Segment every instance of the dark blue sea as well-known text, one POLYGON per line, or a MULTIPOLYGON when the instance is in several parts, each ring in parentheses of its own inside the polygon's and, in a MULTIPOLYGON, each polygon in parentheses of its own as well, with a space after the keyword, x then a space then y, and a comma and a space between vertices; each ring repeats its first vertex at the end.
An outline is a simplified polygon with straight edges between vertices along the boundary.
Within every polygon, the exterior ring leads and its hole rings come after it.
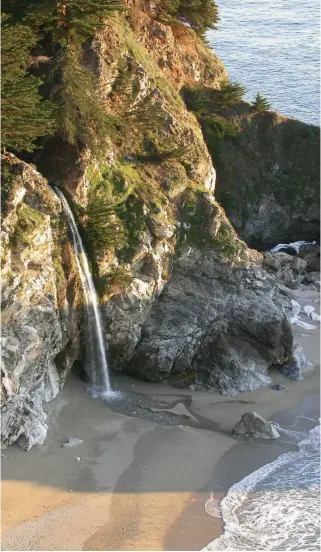
POLYGON ((242 83, 247 89, 246 100, 253 101, 258 90, 269 100, 273 109, 286 116, 296 118, 305 122, 320 125, 320 119, 320 4, 319 0, 216 0, 220 13, 219 30, 208 32, 208 41, 223 62, 228 71, 230 79, 242 83))

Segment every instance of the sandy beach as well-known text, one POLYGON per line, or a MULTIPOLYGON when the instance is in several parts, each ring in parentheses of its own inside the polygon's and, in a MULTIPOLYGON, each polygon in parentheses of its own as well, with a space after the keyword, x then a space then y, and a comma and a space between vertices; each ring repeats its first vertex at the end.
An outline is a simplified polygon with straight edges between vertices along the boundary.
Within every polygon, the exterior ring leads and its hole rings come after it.
MULTIPOLYGON (((217 500, 224 496, 231 485, 261 466, 275 459, 282 453, 294 448, 284 437, 272 442, 252 439, 238 440, 231 435, 231 430, 244 412, 254 411, 285 426, 313 427, 319 416, 319 331, 294 327, 296 338, 303 344, 307 358, 315 366, 305 371, 303 381, 293 382, 285 378, 276 370, 270 373, 274 383, 283 383, 287 390, 277 391, 267 388, 227 398, 214 393, 180 390, 166 385, 145 383, 123 376, 113 377, 113 386, 122 392, 121 398, 109 403, 88 396, 83 383, 76 374, 71 373, 62 392, 48 407, 49 434, 44 445, 27 453, 14 446, 2 452, 2 550, 200 550, 222 532, 222 519, 207 514, 204 507, 212 492, 217 500), (83 439, 83 443, 70 449, 61 446, 71 438, 83 439)), ((299 296, 301 304, 316 304, 316 293, 305 289, 299 296)))

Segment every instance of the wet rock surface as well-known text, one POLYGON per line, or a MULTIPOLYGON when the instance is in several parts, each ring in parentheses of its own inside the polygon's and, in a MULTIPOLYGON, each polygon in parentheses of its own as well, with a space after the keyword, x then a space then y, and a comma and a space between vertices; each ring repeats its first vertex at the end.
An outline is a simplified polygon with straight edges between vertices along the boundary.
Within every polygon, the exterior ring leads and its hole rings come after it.
POLYGON ((115 412, 127 415, 127 416, 140 418, 152 421, 164 426, 183 426, 199 428, 217 431, 217 424, 203 418, 199 414, 191 396, 175 394, 171 395, 165 394, 159 394, 153 397, 149 395, 135 392, 120 392, 116 397, 105 399, 109 407, 115 412))

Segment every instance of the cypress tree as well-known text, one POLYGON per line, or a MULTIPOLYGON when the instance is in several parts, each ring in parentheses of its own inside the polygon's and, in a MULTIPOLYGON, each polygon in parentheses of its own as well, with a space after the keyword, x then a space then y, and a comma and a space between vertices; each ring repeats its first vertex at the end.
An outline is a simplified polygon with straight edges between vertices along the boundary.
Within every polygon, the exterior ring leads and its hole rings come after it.
POLYGON ((161 0, 159 7, 160 11, 173 17, 184 23, 188 23, 192 29, 196 31, 202 37, 207 29, 215 29, 219 20, 218 8, 214 0, 161 0))
POLYGON ((2 126, 1 131, 3 148, 31 151, 36 147, 34 142, 38 137, 53 134, 56 126, 54 105, 49 101, 44 101, 39 94, 39 87, 42 83, 41 79, 28 73, 28 67, 31 61, 30 50, 35 45, 37 38, 30 28, 19 24, 11 24, 9 16, 3 16, 2 35, 2 81, 1 85, 2 97, 2 126))
POLYGON ((268 111, 271 107, 271 106, 267 99, 261 95, 259 91, 258 90, 256 97, 256 98, 253 104, 255 111, 260 112, 268 111))
POLYGON ((6 61, 3 70, 3 118, 4 144, 11 148, 32 151, 34 139, 45 134, 53 134, 54 120, 59 124, 57 130, 69 143, 88 146, 94 148, 110 134, 115 131, 118 121, 108 115, 99 94, 98 77, 84 66, 83 48, 86 41, 105 25, 105 20, 112 15, 114 11, 125 8, 121 0, 3 0, 4 7, 10 15, 3 31, 3 54, 6 61), (32 49, 51 56, 49 67, 44 77, 44 85, 41 89, 47 101, 43 100, 37 92, 43 81, 37 76, 25 72, 32 49), (25 139, 18 142, 12 133, 16 128, 25 139), (14 49, 17 59, 10 65, 14 49), (53 103, 56 107, 57 119, 53 117, 53 103))

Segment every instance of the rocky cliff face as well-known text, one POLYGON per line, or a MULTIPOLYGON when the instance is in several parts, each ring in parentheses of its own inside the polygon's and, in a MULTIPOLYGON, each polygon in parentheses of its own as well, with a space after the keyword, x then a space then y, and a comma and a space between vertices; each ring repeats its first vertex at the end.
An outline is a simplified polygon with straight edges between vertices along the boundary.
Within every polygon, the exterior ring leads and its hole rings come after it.
MULTIPOLYGON (((68 192, 82 227, 100 295, 111 368, 152 381, 163 381, 186 387, 191 386, 217 390, 225 395, 265 386, 269 381, 268 370, 271 365, 285 363, 292 355, 293 346, 291 330, 284 314, 275 275, 264 272, 262 255, 250 249, 239 238, 214 196, 216 174, 197 119, 187 109, 178 91, 184 84, 204 83, 215 88, 226 75, 222 63, 193 35, 164 25, 141 13, 138 20, 120 17, 98 35, 85 52, 86 63, 100 78, 101 92, 108 112, 122 121, 117 136, 113 136, 100 152, 65 147, 60 139, 49 140, 35 160, 50 182, 58 182, 68 192)), ((3 338, 4 366, 3 390, 4 396, 3 441, 7 445, 17 440, 27 449, 44 438, 46 426, 41 404, 57 394, 79 350, 79 288, 58 200, 43 177, 27 164, 7 154, 5 159, 9 180, 8 211, 4 219, 4 292, 3 338)))
POLYGON ((47 430, 46 417, 42 409, 42 404, 54 398, 61 388, 70 369, 79 352, 79 340, 77 306, 78 300, 77 281, 70 253, 66 229, 60 216, 60 202, 41 175, 29 165, 9 154, 2 157, 3 185, 10 184, 10 193, 5 206, 5 212, 2 222, 2 335, 1 339, 2 359, 2 441, 5 446, 17 441, 21 447, 27 450, 33 445, 43 443, 47 430))
POLYGON ((268 249, 279 243, 286 243, 302 240, 312 241, 319 239, 320 227, 319 203, 320 199, 319 181, 320 153, 320 128, 293 119, 289 119, 272 112, 257 113, 250 105, 243 103, 221 111, 225 134, 219 140, 210 133, 210 126, 204 117, 205 136, 217 171, 217 188, 216 197, 226 210, 227 215, 240 236, 249 246, 262 250, 268 249))

